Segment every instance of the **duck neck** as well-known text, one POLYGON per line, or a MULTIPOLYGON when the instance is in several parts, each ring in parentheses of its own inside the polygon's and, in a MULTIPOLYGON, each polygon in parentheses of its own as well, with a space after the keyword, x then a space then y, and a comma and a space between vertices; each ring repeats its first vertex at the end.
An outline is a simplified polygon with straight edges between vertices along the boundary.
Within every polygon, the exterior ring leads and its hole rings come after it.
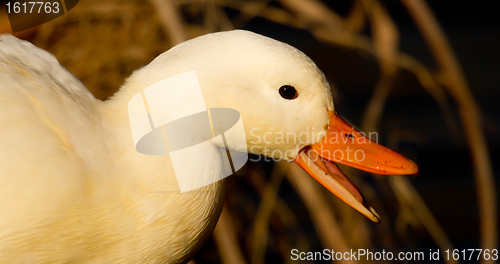
MULTIPOLYGON (((137 216, 137 221, 153 229, 157 228, 158 240, 151 247, 161 249, 157 244, 168 245, 181 245, 185 246, 172 251, 158 254, 169 254, 174 259, 182 260, 189 257, 198 248, 204 243, 215 226, 223 204, 224 197, 222 181, 189 192, 181 193, 172 163, 169 155, 145 155, 138 152, 135 147, 129 122, 128 103, 135 94, 141 90, 128 81, 111 99, 101 104, 100 112, 107 139, 112 150, 115 169, 109 171, 114 171, 114 176, 120 179, 114 182, 121 182, 122 193, 127 196, 127 200, 134 204, 142 212, 131 214, 137 216)), ((186 169, 194 169, 191 173, 199 173, 199 171, 211 171, 216 173, 221 170, 220 165, 208 155, 201 155, 185 158, 198 160, 200 164, 186 163, 186 169)))

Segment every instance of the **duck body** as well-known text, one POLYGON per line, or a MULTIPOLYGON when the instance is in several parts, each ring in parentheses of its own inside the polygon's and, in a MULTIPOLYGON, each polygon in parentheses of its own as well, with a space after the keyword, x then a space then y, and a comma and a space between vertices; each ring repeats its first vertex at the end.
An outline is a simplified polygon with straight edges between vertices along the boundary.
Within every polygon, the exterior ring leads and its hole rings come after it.
MULTIPOLYGON (((9 36, 3 36, 0 45, 0 210, 0 263, 172 263, 185 262, 204 241, 216 224, 223 200, 222 181, 181 195, 168 156, 149 156, 138 153, 133 146, 127 112, 119 111, 112 117, 108 115, 106 103, 98 100, 70 73, 63 68, 52 55, 29 44, 9 36)), ((206 155, 200 164, 213 173, 221 169, 219 156, 206 155)), ((215 147, 207 146, 207 155, 215 147)))

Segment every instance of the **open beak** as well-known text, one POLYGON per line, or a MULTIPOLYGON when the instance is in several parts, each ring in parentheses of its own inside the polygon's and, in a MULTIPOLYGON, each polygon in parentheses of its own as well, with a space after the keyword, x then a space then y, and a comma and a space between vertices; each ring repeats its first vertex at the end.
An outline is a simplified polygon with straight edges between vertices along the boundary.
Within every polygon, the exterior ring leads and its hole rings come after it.
POLYGON ((329 111, 329 126, 325 136, 322 141, 311 146, 304 147, 294 161, 319 182, 346 203, 361 213, 374 222, 379 223, 380 221, 379 217, 373 208, 368 205, 360 192, 344 174, 340 170, 335 163, 336 162, 369 172, 378 174, 391 175, 406 175, 418 173, 418 168, 415 163, 401 155, 387 148, 372 141, 356 130, 348 124, 337 114, 329 111))

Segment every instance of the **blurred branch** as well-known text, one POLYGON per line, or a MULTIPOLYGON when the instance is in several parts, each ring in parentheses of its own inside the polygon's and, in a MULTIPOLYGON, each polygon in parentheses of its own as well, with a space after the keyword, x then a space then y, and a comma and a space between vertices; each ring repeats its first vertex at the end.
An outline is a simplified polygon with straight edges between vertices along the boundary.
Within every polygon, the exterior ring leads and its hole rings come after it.
MULTIPOLYGON (((234 20, 236 20, 235 22, 238 26, 242 26, 249 22, 252 19, 258 15, 268 4, 269 0, 264 0, 266 1, 247 1, 239 2, 241 6, 237 9, 241 10, 241 13, 239 17, 234 20)), ((234 0, 229 0, 229 2, 235 3, 234 0)))
POLYGON ((268 238, 269 222, 272 212, 277 200, 279 187, 281 185, 284 175, 279 166, 276 166, 272 172, 270 181, 265 188, 262 194, 262 198, 258 209, 255 216, 255 219, 252 230, 252 238, 251 263, 255 264, 264 263, 265 257, 265 252, 268 238))
POLYGON ((175 5, 173 4, 171 0, 150 0, 155 9, 158 13, 158 17, 160 20, 165 30, 166 35, 171 37, 169 38, 172 42, 172 46, 174 46, 186 40, 187 40, 187 35, 183 26, 182 20, 175 5))
MULTIPOLYGON (((429 232, 441 250, 453 250, 453 246, 448 237, 435 218, 418 192, 407 177, 403 176, 395 176, 389 182, 398 199, 403 209, 408 215, 419 220, 429 232)), ((396 149, 397 144, 400 140, 400 135, 392 133, 387 145, 393 149, 396 149)), ((459 263, 459 261, 452 258, 450 259, 444 259, 445 263, 459 263)))
MULTIPOLYGON (((397 71, 398 50, 397 46, 398 40, 398 34, 395 24, 387 13, 378 2, 369 0, 364 0, 365 7, 373 29, 374 47, 378 55, 381 66, 381 75, 372 97, 367 107, 363 116, 363 129, 366 131, 376 131, 385 105, 390 92, 390 88, 397 71)), ((417 218, 426 228, 442 250, 453 249, 452 245, 448 238, 418 193, 414 188, 406 177, 395 177, 389 182, 401 205, 400 210, 402 210, 401 215, 407 215, 410 221, 417 218), (409 208, 414 209, 409 212, 409 208)), ((391 137, 391 143, 393 148, 396 146, 397 138, 391 137)), ((444 101, 439 97, 434 95, 440 106, 444 101)), ((446 263, 457 263, 459 261, 447 260, 446 263)))
MULTIPOLYGON (((284 162, 280 162, 275 165, 280 166, 287 172, 288 179, 294 188, 304 201, 309 211, 318 234, 325 248, 330 248, 342 252, 348 252, 351 248, 348 244, 336 219, 333 212, 328 204, 327 200, 323 197, 321 192, 317 183, 313 182, 311 177, 298 166, 289 164, 284 162)), ((338 260, 342 263, 356 263, 356 261, 338 260)))
POLYGON ((223 263, 226 264, 246 264, 238 242, 236 232, 232 223, 231 215, 225 205, 222 211, 218 222, 214 230, 213 235, 215 242, 216 242, 218 251, 223 263))
POLYGON ((328 28, 339 28, 343 23, 343 19, 332 10, 319 1, 313 0, 282 0, 279 2, 299 16, 315 24, 319 24, 324 26, 328 28))
MULTIPOLYGON (((394 177, 391 181, 389 181, 399 199, 398 200, 409 204, 413 211, 412 216, 417 217, 429 232, 442 251, 447 250, 453 251, 453 246, 445 233, 426 205, 407 177, 402 176, 398 177, 394 177)), ((459 263, 459 261, 451 259, 444 259, 445 263, 459 263)))
MULTIPOLYGON (((474 167, 478 199, 480 210, 480 227, 482 240, 480 247, 486 249, 492 249, 497 248, 497 218, 496 207, 495 186, 490 159, 488 153, 486 142, 482 129, 482 125, 478 107, 470 91, 457 59, 453 54, 452 49, 433 14, 426 4, 420 0, 401 0, 406 7, 421 31, 440 67, 441 82, 456 101, 458 110, 464 127, 471 153, 474 167)), ((488 261, 483 259, 481 263, 494 263, 493 259, 488 261)))
POLYGON ((366 23, 366 19, 363 5, 362 0, 356 0, 353 5, 352 9, 350 10, 349 15, 345 18, 344 22, 344 26, 347 31, 354 32, 359 32, 364 28, 366 23))
MULTIPOLYGON (((303 252, 306 251, 310 251, 310 246, 306 235, 303 231, 299 225, 299 222, 294 213, 280 196, 276 196, 275 204, 273 210, 277 216, 288 230, 293 230, 294 237, 293 235, 283 239, 291 240, 293 237, 298 242, 293 246, 303 252)), ((248 181, 256 190, 260 196, 264 197, 268 184, 263 177, 264 172, 258 168, 254 168, 245 173, 247 176, 243 178, 248 181)), ((286 250, 286 254, 289 254, 290 246, 286 250)), ((285 172, 281 172, 283 176, 285 172)), ((260 202, 263 203, 264 199, 260 202)))
POLYGON ((380 77, 374 90, 373 95, 364 111, 362 123, 362 130, 368 132, 377 131, 377 127, 380 122, 381 117, 386 103, 387 97, 389 96, 394 77, 391 73, 382 73, 380 77))
POLYGON ((397 59, 399 36, 396 26, 388 14, 382 7, 379 2, 370 0, 363 0, 363 4, 368 15, 369 21, 372 26, 373 36, 373 43, 375 51, 378 56, 381 70, 381 76, 378 83, 371 100, 366 108, 362 123, 364 131, 375 131, 378 124, 384 108, 386 99, 389 94, 393 79, 397 72, 398 66, 395 62, 397 59))

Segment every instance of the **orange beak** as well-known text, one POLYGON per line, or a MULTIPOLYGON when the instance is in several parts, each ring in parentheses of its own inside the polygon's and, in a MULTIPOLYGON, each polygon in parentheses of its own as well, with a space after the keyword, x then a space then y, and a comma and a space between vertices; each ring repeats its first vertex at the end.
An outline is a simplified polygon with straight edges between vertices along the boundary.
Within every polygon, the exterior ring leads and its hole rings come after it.
POLYGON ((325 187, 349 205, 374 222, 379 223, 380 221, 379 217, 373 208, 368 205, 360 192, 344 174, 340 170, 334 162, 336 162, 369 172, 378 174, 391 175, 406 175, 418 173, 418 168, 415 163, 401 155, 369 139, 349 125, 339 116, 335 113, 329 111, 329 126, 325 136, 322 141, 311 146, 305 147, 296 158, 295 162, 325 187))

